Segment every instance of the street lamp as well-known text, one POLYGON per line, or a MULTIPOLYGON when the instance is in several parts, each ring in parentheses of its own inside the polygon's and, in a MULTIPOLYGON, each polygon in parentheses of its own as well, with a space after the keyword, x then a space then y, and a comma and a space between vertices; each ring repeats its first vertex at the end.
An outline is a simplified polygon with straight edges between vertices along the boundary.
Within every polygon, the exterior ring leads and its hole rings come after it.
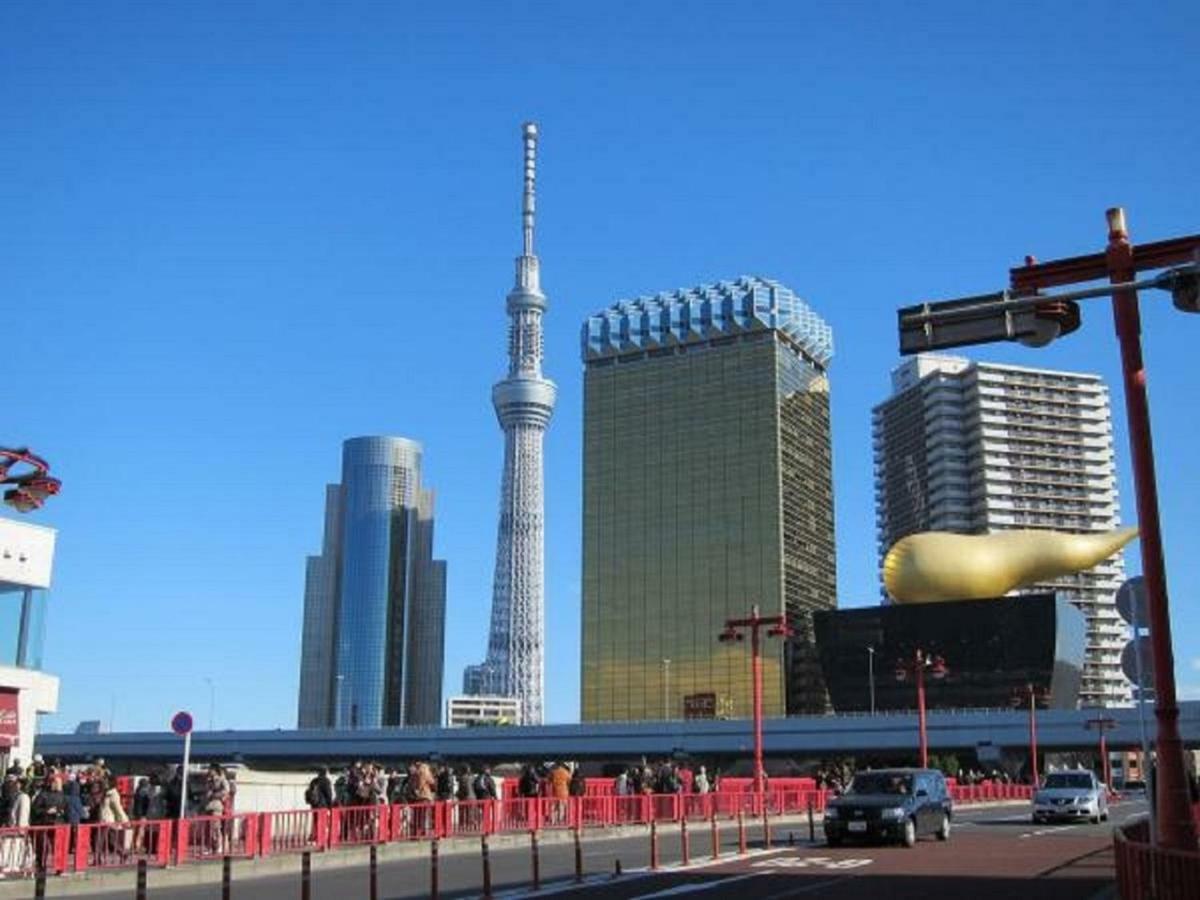
POLYGON ((742 629, 748 630, 751 636, 751 659, 753 691, 754 767, 754 789, 760 800, 765 792, 765 773, 763 763, 762 708, 763 702, 762 675, 759 628, 766 628, 768 637, 789 637, 792 633, 784 615, 760 616, 758 604, 754 604, 749 618, 726 620, 723 631, 718 635, 718 640, 723 643, 742 642, 745 636, 742 629))
POLYGON ((1079 327, 1078 300, 1111 294, 1114 322, 1121 353, 1125 401, 1137 504, 1140 546, 1148 603, 1150 639, 1153 650, 1157 759, 1157 835, 1166 848, 1195 851, 1197 829, 1192 816, 1179 727, 1166 574, 1160 526, 1146 375, 1141 346, 1138 290, 1151 287, 1169 291, 1177 310, 1200 314, 1200 234, 1137 245, 1131 245, 1122 208, 1107 210, 1108 240, 1104 252, 1040 263, 1027 256, 1025 265, 1009 270, 1010 291, 941 303, 927 303, 898 310, 901 354, 1013 339, 1038 347, 1079 327), (1107 278, 1108 286, 1050 296, 1039 293, 1044 289, 1092 282, 1107 278), (1137 272, 1177 267, 1149 280, 1136 281, 1137 272))
POLYGON ((925 671, 929 671, 930 677, 940 681, 949 671, 943 658, 939 656, 928 654, 918 648, 910 660, 897 660, 895 674, 897 681, 904 681, 915 675, 918 704, 919 744, 919 759, 921 768, 928 768, 928 744, 926 722, 925 683, 925 671))
POLYGON ((215 686, 212 677, 205 677, 205 681, 209 687, 210 696, 209 719, 209 731, 214 731, 215 707, 215 686))
POLYGON ((873 645, 867 647, 869 658, 869 685, 870 707, 870 712, 873 716, 876 710, 875 693, 874 660, 875 648, 873 645))
POLYGON ((671 719, 669 712, 670 708, 669 696, 670 692, 670 670, 671 660, 667 658, 662 659, 663 667, 663 710, 664 722, 671 719))
POLYGON ((344 682, 344 675, 339 673, 336 677, 335 718, 335 728, 343 728, 343 694, 342 690, 344 682))
POLYGON ((1051 693, 1043 687, 1038 687, 1030 682, 1022 687, 1014 690, 1012 700, 1013 706, 1018 708, 1022 706, 1028 697, 1029 721, 1030 766, 1032 785, 1036 791, 1039 784, 1038 755, 1036 721, 1036 711, 1038 704, 1047 705, 1051 693))

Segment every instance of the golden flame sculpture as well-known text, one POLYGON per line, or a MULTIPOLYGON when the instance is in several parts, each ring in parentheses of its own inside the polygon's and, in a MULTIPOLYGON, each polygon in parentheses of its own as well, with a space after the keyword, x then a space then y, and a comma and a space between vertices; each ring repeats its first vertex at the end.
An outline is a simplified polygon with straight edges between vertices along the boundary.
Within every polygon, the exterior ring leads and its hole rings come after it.
POLYGON ((964 535, 946 532, 927 532, 910 535, 895 543, 885 557, 882 568, 884 584, 890 596, 902 604, 999 597, 1018 587, 1086 570, 1112 555, 1132 540, 1138 533, 1136 528, 1125 528, 1103 533, 1079 534, 1039 530, 1013 530, 980 535, 964 535))

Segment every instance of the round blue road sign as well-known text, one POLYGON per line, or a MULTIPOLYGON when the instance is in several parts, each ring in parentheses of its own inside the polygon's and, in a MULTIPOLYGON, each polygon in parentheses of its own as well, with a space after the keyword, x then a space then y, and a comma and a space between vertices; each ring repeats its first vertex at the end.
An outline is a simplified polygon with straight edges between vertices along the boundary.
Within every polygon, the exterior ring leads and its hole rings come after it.
POLYGON ((171 721, 171 728, 173 732, 180 736, 184 736, 190 733, 193 729, 193 718, 189 712, 181 711, 174 715, 171 721))

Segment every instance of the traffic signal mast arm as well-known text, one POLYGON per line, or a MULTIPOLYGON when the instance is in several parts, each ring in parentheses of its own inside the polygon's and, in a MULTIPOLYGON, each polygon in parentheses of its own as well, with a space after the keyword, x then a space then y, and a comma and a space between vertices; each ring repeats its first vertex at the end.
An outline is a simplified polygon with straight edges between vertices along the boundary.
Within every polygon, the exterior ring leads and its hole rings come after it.
MULTIPOLYGON (((1200 264, 1192 262, 1150 278, 1047 295, 1032 293, 1038 286, 1067 284, 1074 276, 1058 271, 1058 266, 1066 264, 1066 272, 1084 272, 1084 281, 1104 276, 1087 274, 1093 271, 1083 265, 1092 257, 1079 257, 1057 263, 1036 264, 1012 270, 1013 289, 966 298, 918 304, 898 310, 901 354, 1001 340, 1024 340, 1038 345, 1042 330, 1038 319, 1049 317, 1059 320, 1060 328, 1051 338, 1074 331, 1079 325, 1079 314, 1068 305, 1076 301, 1110 296, 1119 292, 1158 289, 1171 291, 1177 307, 1184 311, 1200 312, 1196 299, 1197 286, 1200 282, 1200 264), (1031 270, 1041 270, 1035 277, 1024 274, 1031 270)), ((1185 261, 1200 253, 1200 236, 1161 243, 1174 245, 1185 242, 1185 261)), ((1148 257, 1156 261, 1168 257, 1161 252, 1148 257)))

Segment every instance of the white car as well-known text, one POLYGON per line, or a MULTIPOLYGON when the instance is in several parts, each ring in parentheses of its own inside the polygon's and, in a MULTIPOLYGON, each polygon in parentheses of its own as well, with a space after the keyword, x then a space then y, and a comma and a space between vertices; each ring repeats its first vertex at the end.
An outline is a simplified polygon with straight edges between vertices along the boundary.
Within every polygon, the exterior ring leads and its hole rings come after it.
POLYGON ((1035 824, 1056 819, 1077 820, 1087 819, 1094 823, 1108 820, 1107 791, 1092 772, 1083 770, 1049 773, 1045 778, 1042 787, 1034 793, 1032 804, 1032 820, 1035 824))

